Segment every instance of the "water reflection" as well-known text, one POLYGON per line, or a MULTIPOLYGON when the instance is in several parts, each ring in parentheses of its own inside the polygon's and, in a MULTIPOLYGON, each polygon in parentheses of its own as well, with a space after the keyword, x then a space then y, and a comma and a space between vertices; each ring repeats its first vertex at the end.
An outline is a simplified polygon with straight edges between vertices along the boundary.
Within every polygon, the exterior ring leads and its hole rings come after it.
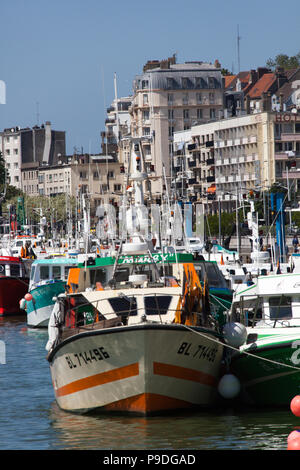
POLYGON ((185 450, 285 450, 287 446, 287 436, 295 429, 300 428, 300 418, 296 418, 289 409, 277 410, 235 408, 221 408, 209 411, 184 413, 146 418, 116 415, 81 416, 61 411, 55 402, 49 367, 46 356, 47 329, 41 330, 29 329, 24 318, 2 318, 0 325, 0 339, 5 341, 7 359, 6 364, 0 366, 0 392, 2 400, 5 405, 0 408, 0 449, 53 449, 112 450, 149 450, 158 449, 185 450))
POLYGON ((110 450, 136 450, 167 449, 214 450, 218 449, 229 450, 252 450, 256 449, 267 450, 285 450, 287 443, 287 437, 293 428, 299 426, 299 420, 293 418, 289 412, 275 410, 267 412, 250 410, 245 412, 229 410, 216 410, 212 412, 187 413, 168 416, 142 418, 116 415, 82 416, 65 412, 59 409, 55 402, 51 406, 50 416, 52 427, 57 433, 58 440, 55 444, 55 448, 97 450, 103 449, 110 450))

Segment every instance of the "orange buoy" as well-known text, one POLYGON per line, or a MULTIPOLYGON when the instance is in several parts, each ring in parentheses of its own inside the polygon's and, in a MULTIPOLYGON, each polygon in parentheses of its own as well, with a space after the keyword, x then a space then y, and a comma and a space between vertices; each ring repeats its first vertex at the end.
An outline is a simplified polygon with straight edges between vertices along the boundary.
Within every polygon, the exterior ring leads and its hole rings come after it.
POLYGON ((32 294, 28 293, 27 293, 24 298, 25 298, 26 301, 31 301, 33 298, 32 294))

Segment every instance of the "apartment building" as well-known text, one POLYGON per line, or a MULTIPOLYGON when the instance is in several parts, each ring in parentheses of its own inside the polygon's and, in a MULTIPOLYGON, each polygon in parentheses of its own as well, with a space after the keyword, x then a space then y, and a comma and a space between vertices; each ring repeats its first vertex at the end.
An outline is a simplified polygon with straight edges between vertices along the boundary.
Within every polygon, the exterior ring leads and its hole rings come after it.
POLYGON ((22 186, 24 191, 30 196, 45 196, 54 197, 60 194, 66 194, 76 197, 81 191, 90 194, 92 209, 103 203, 117 203, 120 197, 123 193, 123 188, 124 176, 119 163, 112 155, 92 155, 86 154, 82 155, 65 156, 61 158, 56 165, 39 165, 38 163, 24 164, 22 171, 22 186))
MULTIPOLYGON (((162 180, 164 173, 169 178, 172 172, 173 148, 173 137, 175 132, 186 130, 196 123, 200 123, 218 119, 219 113, 223 108, 223 82, 219 63, 211 64, 200 62, 187 62, 183 64, 176 63, 176 56, 160 61, 150 61, 144 66, 142 74, 135 77, 133 85, 133 97, 131 110, 131 132, 133 136, 144 138, 143 149, 153 193, 161 194, 162 180)), ((124 162, 128 148, 124 148, 121 154, 124 162)))
POLYGON ((174 135, 175 147, 175 153, 181 151, 181 159, 185 160, 185 168, 193 170, 193 177, 187 179, 186 195, 205 204, 207 212, 216 212, 220 201, 223 209, 229 211, 233 209, 237 200, 241 200, 243 194, 247 194, 252 190, 260 191, 269 189, 275 182, 290 189, 295 195, 300 188, 300 113, 262 112, 253 114, 227 119, 192 127, 188 134, 178 133, 174 135), (185 150, 182 152, 183 145, 185 150))
MULTIPOLYGON (((60 158, 65 155, 65 131, 60 131, 52 130, 51 126, 51 122, 47 121, 45 124, 31 128, 21 128, 18 126, 4 129, 0 134, 0 150, 4 158, 6 167, 8 174, 8 183, 17 188, 23 190, 22 168, 27 169, 30 165, 34 166, 44 164, 52 165, 57 163, 60 158)), ((29 186, 26 182, 25 187, 29 186)))

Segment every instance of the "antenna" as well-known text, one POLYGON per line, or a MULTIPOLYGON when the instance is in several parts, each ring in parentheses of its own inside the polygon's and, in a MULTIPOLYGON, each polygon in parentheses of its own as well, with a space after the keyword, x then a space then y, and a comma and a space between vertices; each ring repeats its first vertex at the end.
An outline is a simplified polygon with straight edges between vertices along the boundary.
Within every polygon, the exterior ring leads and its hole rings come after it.
POLYGON ((117 86, 117 80, 116 73, 114 73, 114 84, 115 94, 116 112, 117 130, 117 143, 119 144, 120 135, 119 126, 119 116, 118 112, 119 108, 118 103, 117 86))
POLYGON ((36 112, 37 124, 39 127, 39 116, 40 118, 39 109, 39 102, 36 102, 36 112))
POLYGON ((240 71, 240 44, 241 36, 239 34, 239 25, 237 25, 237 46, 238 62, 238 74, 240 71))

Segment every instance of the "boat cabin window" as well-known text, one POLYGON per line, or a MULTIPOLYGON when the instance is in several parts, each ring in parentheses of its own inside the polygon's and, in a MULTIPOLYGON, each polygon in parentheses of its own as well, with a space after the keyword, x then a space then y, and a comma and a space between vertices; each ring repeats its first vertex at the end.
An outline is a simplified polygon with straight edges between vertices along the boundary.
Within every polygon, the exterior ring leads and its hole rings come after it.
POLYGON ((10 276, 19 277, 20 275, 20 266, 17 264, 11 264, 10 267, 10 276))
POLYGON ((145 311, 146 315, 162 315, 166 314, 170 305, 172 298, 172 296, 146 296, 144 299, 145 307, 145 311))
POLYGON ((43 266, 40 266, 40 279, 43 280, 48 280, 49 278, 49 266, 45 266, 47 265, 43 266))
POLYGON ((277 297, 272 297, 269 299, 269 303, 270 319, 288 319, 292 318, 292 313, 291 298, 289 297, 283 296, 279 296, 277 297))
POLYGON ((115 273, 115 278, 116 282, 121 282, 128 281, 129 275, 129 268, 122 267, 118 267, 118 268, 115 273))
POLYGON ((64 269, 64 280, 68 281, 66 280, 68 280, 68 276, 69 270, 73 267, 75 266, 65 266, 64 269))
POLYGON ((226 287, 226 284, 225 279, 219 270, 217 266, 217 265, 205 263, 205 270, 207 275, 209 287, 226 287))
POLYGON ((5 264, 0 264, 0 276, 2 276, 6 275, 5 268, 5 264))
POLYGON ((96 285, 97 282, 100 282, 102 285, 106 283, 106 271, 107 270, 98 268, 99 269, 90 269, 90 281, 91 285, 96 285))
POLYGON ((53 266, 52 269, 52 277, 53 279, 57 279, 57 280, 61 279, 61 267, 59 266, 53 266))
POLYGON ((32 281, 34 278, 34 276, 36 267, 32 265, 31 269, 30 278, 32 281))
POLYGON ((108 299, 108 301, 116 314, 118 315, 125 316, 130 316, 137 315, 137 303, 135 298, 133 297, 127 297, 123 296, 125 297, 119 297, 108 299))

